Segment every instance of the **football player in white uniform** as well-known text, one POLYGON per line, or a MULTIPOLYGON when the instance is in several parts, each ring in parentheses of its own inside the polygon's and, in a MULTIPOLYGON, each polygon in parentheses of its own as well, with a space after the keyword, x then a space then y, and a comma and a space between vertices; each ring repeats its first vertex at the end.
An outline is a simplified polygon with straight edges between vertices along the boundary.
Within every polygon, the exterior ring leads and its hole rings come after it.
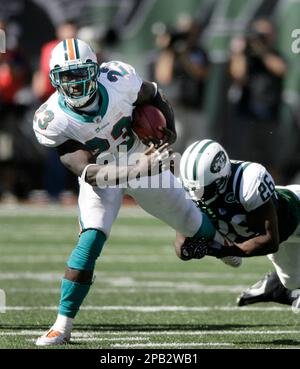
POLYGON ((160 109, 166 118, 167 126, 164 130, 165 137, 163 141, 171 144, 176 138, 172 109, 163 95, 157 88, 155 83, 143 81, 132 66, 118 61, 104 63, 99 67, 95 54, 88 44, 78 39, 68 39, 61 42, 53 49, 50 64, 50 78, 56 91, 36 112, 34 119, 34 131, 39 142, 43 145, 57 148, 63 164, 80 178, 79 206, 81 230, 79 240, 68 261, 61 287, 61 295, 57 319, 52 328, 37 340, 36 345, 54 345, 66 343, 70 340, 73 321, 92 283, 95 263, 109 234, 120 207, 124 193, 128 193, 148 212, 180 232, 190 240, 204 238, 209 240, 214 238, 215 230, 208 217, 200 212, 192 200, 187 198, 184 190, 169 170, 160 170, 156 175, 158 179, 157 183, 169 183, 169 187, 160 185, 156 188, 142 188, 134 186, 119 186, 100 188, 107 176, 111 176, 110 166, 97 160, 105 154, 118 157, 121 145, 126 147, 128 155, 139 153, 139 161, 128 169, 120 167, 114 179, 121 184, 139 176, 147 178, 149 162, 159 165, 159 161, 168 161, 169 154, 164 144, 159 149, 147 148, 131 130, 131 118, 134 106, 150 103, 160 109))
POLYGON ((300 246, 295 243, 283 244, 295 231, 300 221, 300 185, 280 186, 275 186, 273 179, 264 166, 257 163, 230 160, 224 148, 218 143, 212 140, 202 140, 194 143, 185 150, 180 163, 180 172, 183 183, 200 209, 208 215, 215 227, 228 241, 229 246, 220 246, 204 244, 197 241, 192 246, 186 247, 178 238, 176 248, 177 255, 183 259, 182 253, 187 254, 193 257, 193 247, 202 248, 201 256, 206 254, 218 257, 231 256, 247 257, 263 255, 268 255, 276 270, 271 274, 266 275, 263 279, 250 288, 243 292, 238 301, 239 306, 260 302, 272 301, 292 305, 297 299, 300 286, 300 246))

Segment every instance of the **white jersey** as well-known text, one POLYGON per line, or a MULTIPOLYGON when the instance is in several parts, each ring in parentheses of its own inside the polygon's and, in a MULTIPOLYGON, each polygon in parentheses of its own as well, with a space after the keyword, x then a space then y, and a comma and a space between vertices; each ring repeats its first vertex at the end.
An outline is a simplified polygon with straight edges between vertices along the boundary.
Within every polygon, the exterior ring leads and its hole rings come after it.
MULTIPOLYGON (((37 111, 34 118, 34 130, 38 140, 41 144, 50 147, 57 147, 70 139, 79 142, 92 150, 98 149, 102 153, 109 152, 116 155, 120 144, 126 145, 131 154, 145 151, 146 147, 133 132, 131 126, 131 118, 134 107, 132 103, 136 101, 143 82, 140 77, 130 65, 114 61, 100 65, 100 74, 98 80, 98 86, 102 101, 99 111, 93 114, 75 111, 66 105, 62 96, 56 92, 37 111)), ((95 229, 102 231, 108 238, 113 223, 118 213, 124 193, 132 196, 144 210, 163 221, 171 227, 188 237, 195 235, 201 227, 204 219, 196 206, 191 199, 187 199, 185 192, 171 172, 167 170, 151 176, 151 182, 160 185, 152 187, 146 186, 111 187, 101 188, 93 186, 86 182, 84 176, 80 178, 79 204, 80 222, 82 230, 95 229)), ((142 180, 148 181, 148 177, 143 177, 142 180)))
POLYGON ((33 126, 38 141, 43 145, 50 147, 56 147, 68 140, 74 140, 83 144, 89 149, 93 150, 98 149, 100 153, 107 151, 114 153, 120 144, 127 145, 127 150, 130 150, 137 138, 133 133, 131 126, 131 118, 133 110, 133 104, 136 100, 143 81, 132 66, 118 61, 113 61, 101 64, 98 80, 98 87, 102 100, 99 110, 92 114, 75 111, 66 105, 62 96, 56 91, 35 113, 33 126))
POLYGON ((274 193, 275 189, 274 181, 272 177, 264 166, 258 163, 231 161, 233 170, 236 169, 235 174, 233 179, 232 188, 234 192, 235 196, 239 201, 247 212, 253 211, 254 210, 262 205, 267 202, 274 193))
POLYGON ((264 166, 257 163, 231 161, 232 172, 227 185, 226 191, 206 207, 199 203, 201 210, 207 213, 217 230, 231 242, 242 242, 254 236, 256 231, 250 229, 246 221, 248 213, 258 208, 267 202, 271 197, 276 196, 275 189, 275 185, 273 179, 264 166))

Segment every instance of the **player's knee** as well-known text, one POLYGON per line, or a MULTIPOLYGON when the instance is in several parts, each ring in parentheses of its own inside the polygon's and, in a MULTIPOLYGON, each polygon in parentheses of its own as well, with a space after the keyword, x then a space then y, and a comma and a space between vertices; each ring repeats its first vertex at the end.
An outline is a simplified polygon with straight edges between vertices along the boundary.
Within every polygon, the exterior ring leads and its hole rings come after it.
POLYGON ((68 267, 65 272, 64 279, 69 280, 69 281, 81 284, 92 284, 93 278, 93 274, 94 270, 81 270, 73 269, 68 267))
POLYGON ((106 240, 106 236, 102 231, 94 229, 86 229, 80 236, 79 240, 68 261, 68 267, 73 269, 80 270, 85 270, 90 271, 94 269, 95 263, 101 252, 104 244, 106 240))

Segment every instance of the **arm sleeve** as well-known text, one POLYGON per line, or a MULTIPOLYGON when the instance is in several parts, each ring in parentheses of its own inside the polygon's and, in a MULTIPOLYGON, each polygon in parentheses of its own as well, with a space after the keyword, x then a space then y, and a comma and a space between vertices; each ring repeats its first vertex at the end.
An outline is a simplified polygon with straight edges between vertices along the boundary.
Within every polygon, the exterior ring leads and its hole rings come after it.
POLYGON ((143 82, 142 78, 138 74, 133 66, 120 61, 113 61, 106 63, 102 63, 100 67, 100 72, 106 74, 107 79, 110 83, 111 88, 114 88, 119 93, 127 97, 129 103, 133 104, 136 100, 141 87, 143 82))
POLYGON ((38 142, 44 146, 51 147, 57 147, 69 139, 65 134, 65 128, 67 124, 64 117, 55 115, 55 114, 52 110, 48 109, 45 103, 41 108, 37 110, 34 116, 33 123, 33 129, 38 142))
POLYGON ((268 172, 265 167, 257 163, 251 163, 244 168, 239 187, 235 189, 239 192, 239 196, 240 202, 243 206, 247 212, 252 211, 261 206, 268 201, 273 195, 275 191, 275 186, 274 181, 272 177, 268 172))

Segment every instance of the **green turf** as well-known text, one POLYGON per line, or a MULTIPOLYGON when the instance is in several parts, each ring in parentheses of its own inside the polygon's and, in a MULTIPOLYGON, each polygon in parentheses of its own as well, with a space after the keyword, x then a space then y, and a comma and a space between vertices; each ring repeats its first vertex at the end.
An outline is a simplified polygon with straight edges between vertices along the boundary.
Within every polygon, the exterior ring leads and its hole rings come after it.
MULTIPOLYGON (((247 259, 240 269, 230 268, 218 260, 208 257, 200 261, 182 262, 176 258, 172 244, 174 235, 172 230, 139 210, 125 209, 121 213, 113 228, 111 236, 97 264, 96 280, 76 320, 73 343, 69 348, 288 348, 300 346, 299 316, 283 305, 269 304, 251 305, 258 310, 235 309, 236 298, 243 289, 257 280, 266 272, 273 269, 266 257, 247 259)), ((67 258, 77 240, 77 228, 76 211, 66 211, 58 209, 34 211, 28 207, 12 210, 0 208, 0 288, 5 291, 8 309, 5 314, 0 314, 0 348, 34 348, 34 340, 53 323, 56 316, 60 281, 67 258)), ((300 241, 294 237, 291 242, 300 241)))

